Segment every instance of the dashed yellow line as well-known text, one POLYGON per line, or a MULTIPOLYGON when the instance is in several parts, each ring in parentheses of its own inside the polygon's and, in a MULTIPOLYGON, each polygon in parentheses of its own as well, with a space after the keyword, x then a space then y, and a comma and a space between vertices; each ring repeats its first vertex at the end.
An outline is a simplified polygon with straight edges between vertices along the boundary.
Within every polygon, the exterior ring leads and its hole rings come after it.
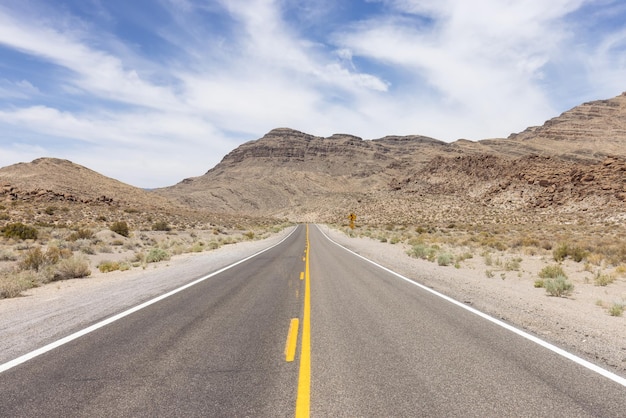
POLYGON ((288 363, 294 361, 297 343, 298 332, 299 326, 299 320, 300 319, 296 318, 291 319, 285 348, 285 358, 288 363))

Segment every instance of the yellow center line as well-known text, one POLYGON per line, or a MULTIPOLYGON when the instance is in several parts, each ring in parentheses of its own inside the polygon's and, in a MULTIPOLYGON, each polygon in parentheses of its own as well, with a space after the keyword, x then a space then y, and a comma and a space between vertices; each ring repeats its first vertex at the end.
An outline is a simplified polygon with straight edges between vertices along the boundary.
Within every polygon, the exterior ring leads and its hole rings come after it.
POLYGON ((306 228, 305 270, 304 275, 305 285, 304 302, 301 349, 298 388, 295 417, 300 418, 309 417, 310 411, 310 381, 311 373, 310 350, 310 284, 309 253, 310 249, 309 242, 309 229, 307 223, 306 228))
POLYGON ((301 272, 300 275, 300 280, 303 280, 304 278, 304 272, 301 272))
POLYGON ((297 343, 298 330, 299 326, 299 320, 300 319, 296 318, 291 319, 287 339, 285 349, 285 353, 286 361, 290 362, 294 361, 297 343))

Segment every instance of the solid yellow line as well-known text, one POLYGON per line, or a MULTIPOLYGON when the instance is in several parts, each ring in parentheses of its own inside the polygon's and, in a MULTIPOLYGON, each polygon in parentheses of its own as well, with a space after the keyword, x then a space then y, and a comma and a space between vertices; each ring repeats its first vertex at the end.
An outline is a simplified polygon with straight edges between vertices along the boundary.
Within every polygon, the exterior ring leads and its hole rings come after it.
POLYGON ((304 278, 304 272, 301 272, 300 275, 300 280, 303 280, 304 278))
POLYGON ((309 417, 310 411, 310 388, 311 372, 310 349, 310 281, 309 258, 309 229, 307 223, 306 230, 306 242, 305 269, 305 284, 304 305, 302 334, 300 363, 297 398, 295 418, 302 418, 309 417))
POLYGON ((296 318, 291 319, 285 348, 285 353, 286 361, 290 362, 294 361, 296 349, 298 332, 299 326, 299 320, 300 319, 296 318))

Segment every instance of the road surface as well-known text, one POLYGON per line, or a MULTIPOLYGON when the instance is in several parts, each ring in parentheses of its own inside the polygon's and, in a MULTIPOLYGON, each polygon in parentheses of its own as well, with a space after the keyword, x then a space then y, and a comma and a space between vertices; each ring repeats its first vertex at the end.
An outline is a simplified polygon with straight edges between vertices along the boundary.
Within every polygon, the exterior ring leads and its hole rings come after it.
POLYGON ((626 416, 626 386, 604 376, 365 261, 328 240, 319 228, 300 226, 279 245, 219 273, 208 274, 189 287, 39 355, 0 372, 0 417, 136 416, 275 417, 304 416, 335 417, 534 416, 626 416))

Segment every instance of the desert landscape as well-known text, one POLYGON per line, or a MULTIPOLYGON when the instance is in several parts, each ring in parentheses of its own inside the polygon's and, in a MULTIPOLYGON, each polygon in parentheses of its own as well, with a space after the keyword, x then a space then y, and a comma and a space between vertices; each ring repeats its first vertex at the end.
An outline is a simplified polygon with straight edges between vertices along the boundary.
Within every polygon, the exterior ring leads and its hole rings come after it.
POLYGON ((324 139, 286 128, 274 129, 261 138, 241 145, 204 174, 168 187, 147 191, 127 185, 65 160, 45 158, 0 168, 0 312, 35 312, 33 306, 47 303, 51 293, 60 294, 80 282, 83 296, 89 293, 89 282, 119 286, 122 279, 174 268, 182 261, 218 250, 235 252, 243 245, 276 236, 295 223, 316 223, 336 241, 404 275, 626 375, 626 204, 626 93, 614 98, 583 104, 539 126, 505 138, 447 143, 423 136, 389 137, 367 140, 342 133, 324 139), (348 227, 348 214, 357 214, 356 228, 348 227))

